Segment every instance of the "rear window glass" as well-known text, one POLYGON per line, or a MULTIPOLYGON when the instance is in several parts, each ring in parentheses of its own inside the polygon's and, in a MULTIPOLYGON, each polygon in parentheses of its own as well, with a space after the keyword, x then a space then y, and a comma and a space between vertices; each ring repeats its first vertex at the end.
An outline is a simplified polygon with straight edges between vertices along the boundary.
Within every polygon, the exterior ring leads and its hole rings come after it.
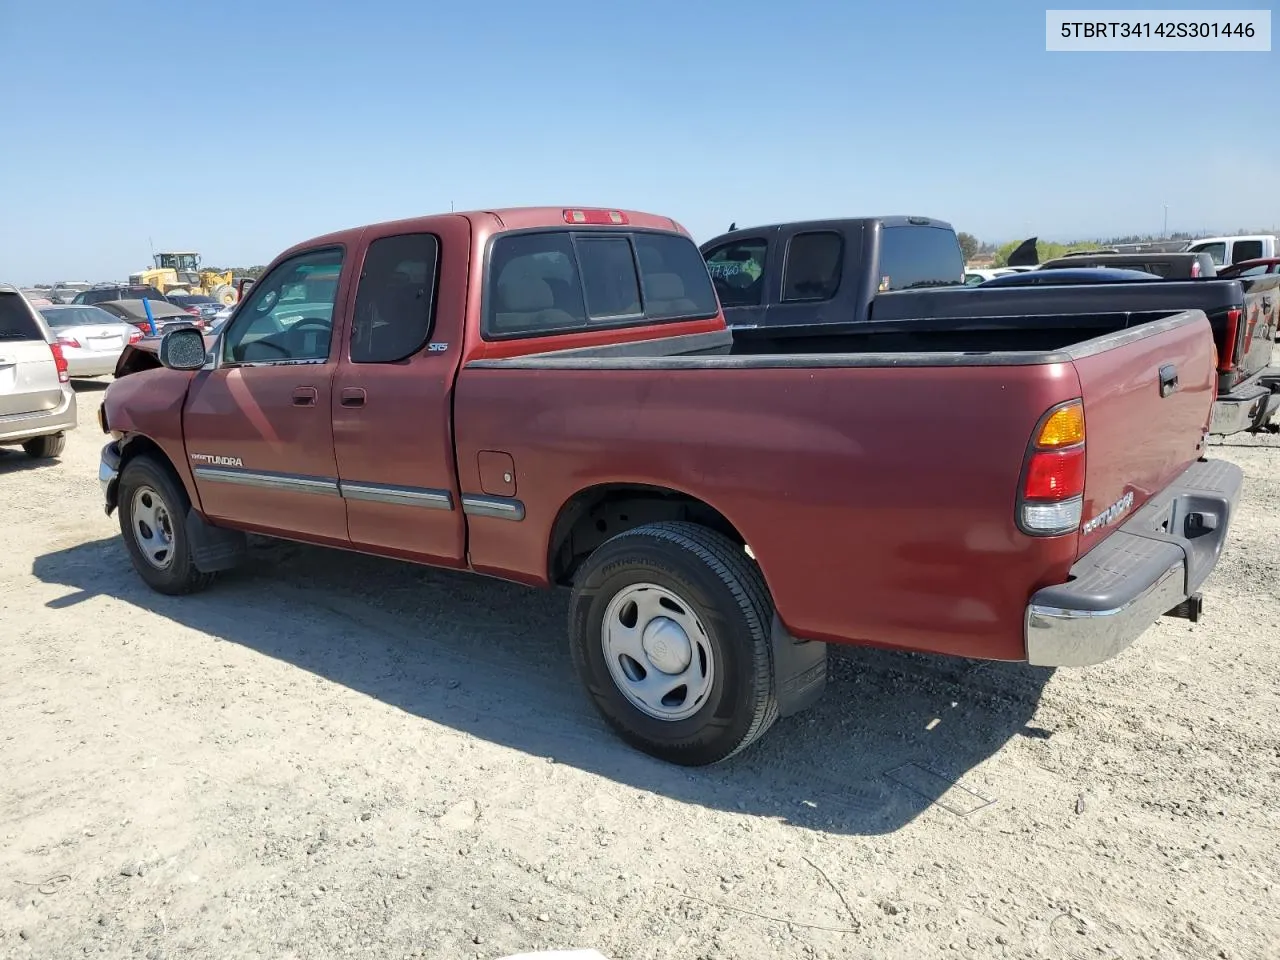
POLYGON ((626 237, 587 237, 576 242, 588 318, 603 320, 641 315, 641 306, 639 280, 633 257, 631 244, 626 237))
POLYGON ((949 229, 927 226, 890 226, 882 229, 879 271, 876 279, 878 292, 913 289, 961 284, 964 271, 964 261, 956 235, 949 229))
POLYGON ((486 301, 485 335, 491 339, 538 336, 600 326, 611 327, 714 316, 719 307, 704 261, 693 242, 682 235, 600 231, 588 233, 560 230, 506 235, 495 240, 491 254, 486 301))
POLYGON ((51 327, 62 328, 84 325, 101 324, 114 324, 119 322, 119 318, 101 308, 90 306, 69 306, 55 309, 48 309, 40 311, 44 319, 51 327))
POLYGON ((688 239, 682 236, 666 234, 636 234, 633 239, 641 269, 641 276, 644 286, 646 316, 655 319, 669 319, 712 316, 718 309, 717 298, 709 277, 707 265, 697 247, 688 239))
POLYGON ((44 335, 39 326, 30 313, 30 308, 19 294, 0 291, 0 340, 45 340, 44 335))
POLYGON ((78 304, 88 304, 125 299, 145 299, 156 301, 167 302, 168 298, 156 288, 146 285, 137 286, 102 288, 85 291, 74 298, 74 302, 78 304))

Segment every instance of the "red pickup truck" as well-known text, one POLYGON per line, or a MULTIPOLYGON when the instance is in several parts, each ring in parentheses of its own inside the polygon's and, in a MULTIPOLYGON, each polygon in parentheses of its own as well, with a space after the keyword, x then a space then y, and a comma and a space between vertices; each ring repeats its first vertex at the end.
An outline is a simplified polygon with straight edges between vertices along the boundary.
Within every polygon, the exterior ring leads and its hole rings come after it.
POLYGON ((760 737, 777 718, 809 706, 826 687, 828 643, 855 643, 1048 665, 1086 665, 1114 656, 1164 613, 1198 618, 1200 587, 1216 563, 1242 483, 1239 468, 1201 456, 1215 389, 1214 343, 1203 312, 1171 312, 1131 327, 1120 313, 1081 331, 1077 318, 1012 321, 926 325, 916 336, 846 333, 837 349, 800 337, 791 352, 737 351, 698 247, 674 220, 626 210, 520 209, 441 215, 352 229, 308 241, 279 256, 214 339, 181 328, 129 349, 103 399, 100 480, 137 573, 158 592, 190 593, 245 558, 247 531, 485 574, 540 587, 569 586, 571 654, 590 697, 612 727, 635 747, 689 766, 724 760, 760 737))

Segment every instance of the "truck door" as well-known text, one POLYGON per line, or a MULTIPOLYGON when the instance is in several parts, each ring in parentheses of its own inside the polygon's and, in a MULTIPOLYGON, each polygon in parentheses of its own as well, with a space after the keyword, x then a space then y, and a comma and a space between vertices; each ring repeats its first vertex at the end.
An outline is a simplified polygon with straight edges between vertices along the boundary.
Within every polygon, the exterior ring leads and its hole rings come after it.
POLYGON ((218 342, 215 366, 197 373, 188 393, 184 417, 186 448, 203 511, 209 516, 266 533, 278 533, 339 545, 347 544, 346 514, 338 487, 329 401, 336 364, 334 312, 343 288, 343 249, 332 247, 300 253, 280 263, 254 287, 218 342))
POLYGON ((435 233, 396 233, 394 226, 366 232, 367 245, 359 275, 348 342, 343 344, 331 403, 338 474, 346 507, 348 535, 355 546, 444 566, 463 566, 465 555, 465 526, 458 492, 452 424, 452 389, 462 349, 470 243, 470 222, 461 217, 444 220, 435 233))

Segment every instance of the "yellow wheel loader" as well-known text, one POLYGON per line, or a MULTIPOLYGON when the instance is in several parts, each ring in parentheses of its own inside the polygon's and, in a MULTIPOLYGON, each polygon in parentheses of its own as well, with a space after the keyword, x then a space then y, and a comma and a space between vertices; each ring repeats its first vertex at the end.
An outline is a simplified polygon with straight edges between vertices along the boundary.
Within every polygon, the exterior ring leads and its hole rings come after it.
POLYGON ((154 268, 129 275, 131 284, 145 284, 155 287, 163 293, 187 293, 211 296, 224 304, 235 304, 238 299, 238 292, 234 285, 232 271, 222 273, 200 269, 200 254, 192 252, 161 252, 153 254, 154 268))

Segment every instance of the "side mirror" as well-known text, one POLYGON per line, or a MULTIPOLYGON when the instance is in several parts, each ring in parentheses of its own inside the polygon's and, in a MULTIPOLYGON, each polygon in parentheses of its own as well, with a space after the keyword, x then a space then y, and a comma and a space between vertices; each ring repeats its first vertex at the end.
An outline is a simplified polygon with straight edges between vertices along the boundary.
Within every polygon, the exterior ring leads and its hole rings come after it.
POLYGON ((206 350, 203 336, 199 330, 191 326, 183 326, 165 332, 159 345, 158 358, 163 366, 170 369, 192 371, 202 368, 206 361, 206 350))

